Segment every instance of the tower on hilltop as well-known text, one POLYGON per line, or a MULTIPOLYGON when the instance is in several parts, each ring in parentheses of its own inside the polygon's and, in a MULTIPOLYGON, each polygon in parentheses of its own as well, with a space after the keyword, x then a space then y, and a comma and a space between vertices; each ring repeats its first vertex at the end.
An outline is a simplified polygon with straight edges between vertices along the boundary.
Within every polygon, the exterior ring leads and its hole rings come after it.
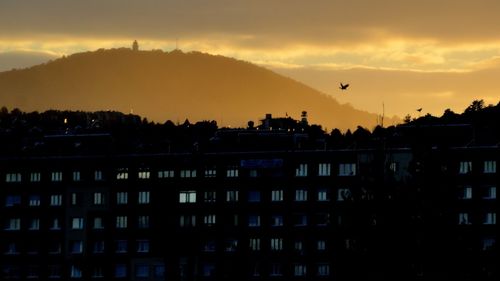
POLYGON ((132 50, 134 51, 138 51, 139 49, 139 45, 137 41, 138 40, 134 40, 133 44, 132 45, 132 50))

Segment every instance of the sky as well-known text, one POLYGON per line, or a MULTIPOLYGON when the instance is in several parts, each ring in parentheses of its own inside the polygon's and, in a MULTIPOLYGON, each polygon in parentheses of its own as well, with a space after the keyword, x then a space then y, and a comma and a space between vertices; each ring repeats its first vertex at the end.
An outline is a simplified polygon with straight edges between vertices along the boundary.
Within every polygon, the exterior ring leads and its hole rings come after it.
POLYGON ((484 99, 487 104, 500 102, 500 16, 500 1, 494 0, 313 0, 178 0, 174 1, 146 0, 93 0, 79 1, 57 0, 0 0, 0 71, 25 67, 77 52, 96 50, 100 48, 129 47, 136 38, 142 50, 159 49, 170 51, 177 47, 184 51, 199 51, 233 57, 255 63, 302 82, 354 107, 376 113, 404 116, 408 114, 415 116, 428 113, 439 116, 447 107, 459 113, 475 99, 484 99), (347 91, 341 91, 338 87, 340 82, 351 84, 347 91), (415 109, 423 107, 419 114, 415 109))

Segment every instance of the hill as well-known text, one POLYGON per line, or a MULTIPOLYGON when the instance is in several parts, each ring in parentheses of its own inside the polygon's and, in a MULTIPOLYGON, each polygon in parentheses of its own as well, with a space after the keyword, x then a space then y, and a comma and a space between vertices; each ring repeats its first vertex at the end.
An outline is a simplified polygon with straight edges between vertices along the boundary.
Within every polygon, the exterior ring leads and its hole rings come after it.
MULTIPOLYGON (((100 110, 112 110, 136 113, 158 122, 169 120, 176 122, 206 120, 216 120, 222 125, 245 126, 248 121, 269 112, 281 116, 288 114, 297 118, 304 109, 309 112, 310 121, 328 128, 352 129, 359 125, 371 128, 376 125, 377 115, 355 109, 349 105, 341 105, 335 100, 303 84, 253 64, 235 59, 196 52, 184 53, 178 50, 170 52, 156 51, 135 51, 125 48, 106 50, 102 49, 91 52, 78 53, 26 69, 0 72, 0 98, 3 105, 9 108, 17 107, 27 111, 54 109, 95 111, 100 110)), ((391 124, 397 121, 386 118, 386 124, 391 124)))

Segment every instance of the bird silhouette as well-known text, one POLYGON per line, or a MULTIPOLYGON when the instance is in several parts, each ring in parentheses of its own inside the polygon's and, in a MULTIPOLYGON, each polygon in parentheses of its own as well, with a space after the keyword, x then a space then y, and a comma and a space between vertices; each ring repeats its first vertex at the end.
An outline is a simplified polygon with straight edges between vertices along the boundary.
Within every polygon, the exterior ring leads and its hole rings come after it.
POLYGON ((342 85, 344 84, 340 83, 340 85, 339 89, 344 90, 346 90, 349 86, 349 84, 342 85))
POLYGON ((416 111, 421 112, 422 110, 422 108, 418 108, 417 110, 416 108, 416 111))

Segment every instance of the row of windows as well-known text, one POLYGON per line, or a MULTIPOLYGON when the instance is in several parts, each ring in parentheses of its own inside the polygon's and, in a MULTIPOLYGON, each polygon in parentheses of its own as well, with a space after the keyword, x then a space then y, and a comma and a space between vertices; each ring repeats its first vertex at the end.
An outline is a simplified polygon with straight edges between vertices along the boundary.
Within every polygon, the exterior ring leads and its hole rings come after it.
MULTIPOLYGON (((286 222, 294 226, 305 226, 309 225, 311 217, 305 214, 300 213, 291 215, 291 222, 286 222)), ((179 227, 195 227, 197 224, 197 215, 179 215, 179 227)), ((318 213, 313 216, 315 226, 326 226, 330 224, 330 215, 327 213, 318 213)), ((282 215, 271 215, 269 218, 269 225, 273 227, 280 227, 285 226, 285 217, 282 215)), ((261 227, 261 215, 248 215, 246 221, 248 227, 261 227)), ((217 215, 213 214, 202 215, 202 221, 203 225, 210 226, 214 226, 217 222, 217 215)), ((227 219, 230 218, 230 224, 234 226, 238 226, 240 222, 239 221, 239 216, 237 215, 230 216, 232 217, 225 216, 225 225, 229 225, 227 219)))
MULTIPOLYGON (((482 172, 487 174, 492 173, 496 173, 496 161, 484 161, 483 164, 482 172)), ((472 172, 472 161, 461 161, 459 165, 459 173, 462 174, 466 174, 472 172)))
MULTIPOLYGON (((22 199, 21 195, 7 195, 5 198, 5 207, 11 207, 21 205, 22 199)), ((92 201, 93 205, 104 205, 106 202, 106 193, 102 192, 93 192, 92 195, 92 201)), ((150 204, 150 191, 138 191, 136 201, 139 204, 150 204)), ((59 194, 54 194, 49 196, 48 200, 49 206, 62 206, 63 200, 63 195, 59 194)), ((41 195, 33 194, 28 196, 27 200, 28 206, 34 207, 41 206, 41 195)), ((116 204, 129 204, 129 192, 116 192, 116 204)), ((70 193, 70 205, 76 206, 81 204, 81 199, 82 193, 70 193)))
MULTIPOLYGON (((284 250, 284 243, 285 243, 283 238, 271 238, 266 240, 268 248, 273 251, 280 251, 284 250)), ((224 252, 233 252, 237 250, 238 246, 238 240, 234 239, 229 239, 224 242, 224 252)), ((248 241, 248 249, 252 251, 261 251, 261 238, 250 238, 248 241)), ((215 252, 217 248, 216 240, 208 240, 203 243, 201 250, 205 252, 215 252)), ((299 253, 303 254, 305 250, 305 242, 301 240, 297 240, 295 241, 291 241, 293 246, 293 250, 299 253)), ((315 241, 314 249, 318 251, 325 251, 327 242, 324 239, 315 241)))
POLYGON ((496 188, 495 186, 491 186, 478 190, 474 189, 470 186, 464 186, 459 189, 458 199, 462 199, 466 200, 468 199, 472 199, 473 197, 473 189, 475 193, 479 193, 480 198, 485 199, 496 199, 496 188))
MULTIPOLYGON (((19 279, 23 277, 30 279, 40 278, 45 269, 37 265, 29 265, 22 268, 16 265, 4 264, 2 267, 3 276, 8 279, 19 279)), ((136 278, 165 278, 165 266, 162 264, 155 264, 139 263, 134 266, 134 274, 136 278)), ((95 266, 88 272, 84 272, 84 266, 78 265, 70 265, 68 268, 68 273, 70 278, 77 279, 83 278, 85 274, 89 274, 91 278, 96 278, 100 279, 105 277, 105 268, 102 266, 95 266)), ((129 277, 129 273, 130 267, 126 264, 115 264, 113 270, 113 277, 118 278, 125 278, 129 277)), ((60 265, 48 265, 48 278, 53 279, 65 277, 63 274, 63 267, 60 265)))
MULTIPOLYGON (((489 213, 485 213, 482 218, 482 224, 487 225, 495 225, 496 223, 496 213, 490 212, 489 213)), ((469 213, 463 212, 465 213, 459 213, 458 216, 458 224, 465 225, 471 225, 473 222, 469 213)))
MULTIPOLYGON (((8 218, 5 223, 4 230, 13 231, 18 231, 22 229, 22 222, 21 218, 8 218)), ((140 229, 145 229, 150 228, 150 217, 146 215, 140 215, 136 217, 135 226, 140 229)), ((75 230, 81 230, 85 228, 85 222, 84 218, 80 217, 73 217, 70 221, 70 229, 75 230)), ((123 229, 128 228, 129 220, 129 216, 115 216, 115 228, 119 229, 123 229)), ((28 230, 41 230, 41 222, 40 218, 32 218, 27 220, 27 224, 26 226, 28 230)), ((92 220, 92 229, 100 230, 105 228, 104 218, 100 217, 94 217, 92 220)), ((48 227, 49 230, 61 230, 61 224, 59 218, 54 218, 48 221, 49 224, 48 227)))

